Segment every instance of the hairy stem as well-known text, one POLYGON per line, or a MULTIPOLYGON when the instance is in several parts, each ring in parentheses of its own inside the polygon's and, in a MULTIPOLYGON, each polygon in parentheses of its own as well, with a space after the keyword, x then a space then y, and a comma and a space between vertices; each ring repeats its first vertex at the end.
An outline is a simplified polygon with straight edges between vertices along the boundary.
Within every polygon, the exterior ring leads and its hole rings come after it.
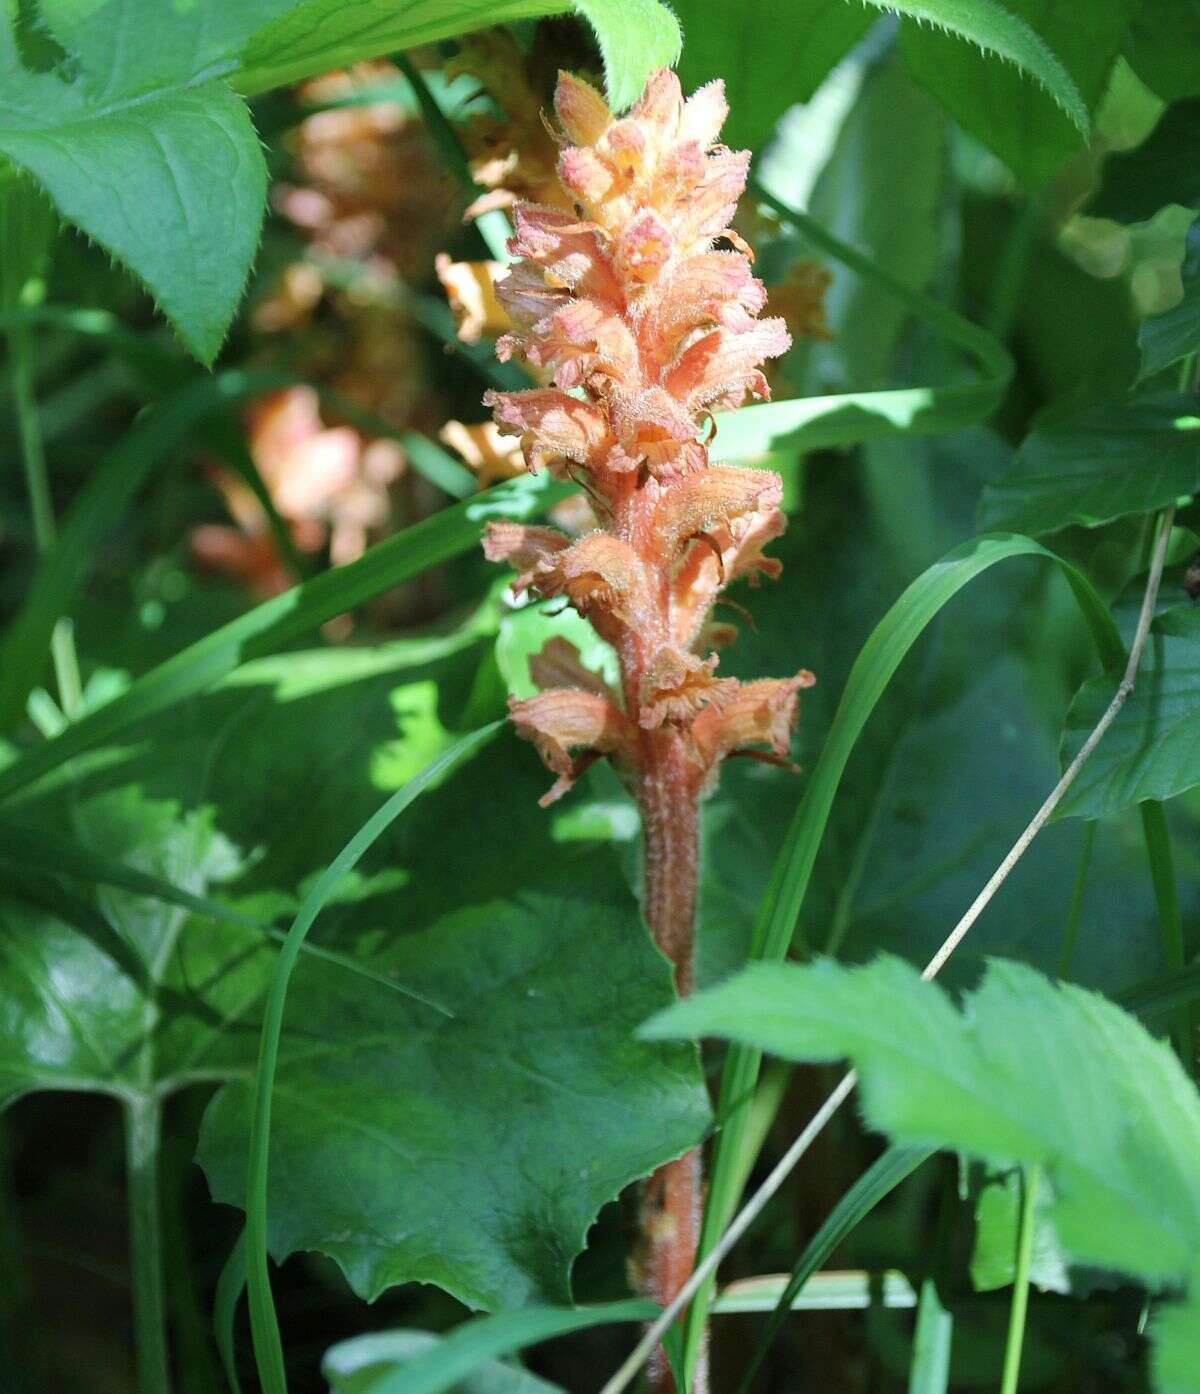
POLYGON ((157 1099, 140 1097, 126 1104, 126 1154, 131 1266, 139 1394, 166 1394, 170 1388, 163 1275, 161 1209, 159 1166, 161 1115, 157 1099))
MULTIPOLYGON (((692 989, 694 972, 694 925, 698 863, 698 814, 696 794, 688 776, 682 737, 671 731, 646 733, 643 740, 643 767, 639 790, 644 846, 644 914, 656 943, 672 963, 680 996, 692 989)), ((640 1211, 641 1249, 639 1264, 643 1293, 665 1307, 686 1283, 694 1268, 702 1205, 702 1161, 699 1147, 659 1168, 645 1184, 640 1211)), ((673 1394, 676 1385, 661 1349, 650 1366, 651 1388, 658 1394, 673 1394)), ((704 1394, 704 1371, 699 1369, 691 1394, 704 1394)))

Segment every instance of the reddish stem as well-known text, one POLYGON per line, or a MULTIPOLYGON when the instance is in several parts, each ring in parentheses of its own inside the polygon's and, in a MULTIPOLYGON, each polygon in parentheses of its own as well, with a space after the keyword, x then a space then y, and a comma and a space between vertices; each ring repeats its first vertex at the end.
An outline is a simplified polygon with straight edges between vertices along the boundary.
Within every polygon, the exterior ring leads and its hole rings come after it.
MULTIPOLYGON (((655 941, 674 966, 676 984, 681 996, 691 991, 694 972, 694 925, 698 864, 698 808, 694 777, 690 774, 682 735, 668 729, 644 733, 639 797, 643 826, 644 864, 644 912, 655 941)), ((644 1187, 640 1220, 642 1250, 639 1263, 644 1294, 665 1307, 692 1274, 698 1242, 702 1201, 702 1166, 700 1150, 696 1148, 656 1170, 644 1187)), ((674 1394, 675 1384, 665 1356, 660 1349, 649 1371, 654 1394, 674 1394)), ((706 1378, 702 1359, 692 1386, 693 1394, 704 1394, 706 1378)))

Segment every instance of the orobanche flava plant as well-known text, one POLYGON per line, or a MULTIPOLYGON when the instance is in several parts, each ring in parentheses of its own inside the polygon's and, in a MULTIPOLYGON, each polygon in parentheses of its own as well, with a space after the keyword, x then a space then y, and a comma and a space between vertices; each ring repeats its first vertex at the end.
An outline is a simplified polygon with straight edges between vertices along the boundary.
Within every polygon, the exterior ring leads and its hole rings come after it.
MULTIPOLYGON (((553 640, 532 663, 540 694, 512 704, 512 719, 557 778, 542 802, 554 802, 596 759, 608 758, 637 799, 644 832, 644 914, 657 943, 672 962, 680 993, 691 990, 698 845, 698 801, 714 785, 723 761, 735 755, 785 763, 800 689, 813 681, 811 674, 744 683, 719 675, 716 648, 733 638, 733 626, 712 621, 713 604, 734 581, 777 576, 781 565, 762 551, 784 529, 780 478, 771 472, 709 463, 714 413, 769 394, 761 366, 791 343, 782 319, 760 319, 766 292, 751 270, 751 251, 730 225, 747 177, 749 155, 716 144, 727 110, 721 82, 707 84, 685 101, 675 74, 658 70, 627 117, 617 119, 592 86, 560 73, 554 105, 562 133, 557 172, 571 208, 517 204, 511 252, 519 259, 497 292, 515 327, 497 345, 501 358, 520 355, 548 385, 486 396, 503 431, 520 435, 526 465, 578 480, 591 500, 598 527, 575 540, 554 528, 493 522, 483 543, 488 558, 517 568, 516 589, 568 600, 620 657, 620 692, 611 691, 564 639, 553 640)), ((645 1292, 662 1303, 677 1293, 694 1265, 701 1187, 697 1153, 662 1168, 647 1185, 639 1270, 645 1292)))

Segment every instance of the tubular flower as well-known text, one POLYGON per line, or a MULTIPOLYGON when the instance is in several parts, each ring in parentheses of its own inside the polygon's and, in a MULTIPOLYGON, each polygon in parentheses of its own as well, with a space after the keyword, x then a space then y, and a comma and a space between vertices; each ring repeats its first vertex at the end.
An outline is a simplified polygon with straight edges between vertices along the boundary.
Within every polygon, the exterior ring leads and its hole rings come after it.
POLYGON ((766 293, 751 269, 748 247, 729 227, 746 180, 748 157, 716 143, 727 110, 721 82, 710 83, 685 101, 674 73, 659 70, 627 117, 615 118, 597 90, 561 72, 554 101, 559 127, 558 196, 514 207, 513 270, 495 289, 512 327, 496 345, 501 358, 518 356, 538 370, 543 387, 486 395, 500 434, 518 437, 527 467, 579 480, 586 488, 600 528, 575 541, 551 529, 494 523, 485 540, 486 555, 517 568, 517 589, 566 598, 617 650, 623 675, 619 699, 557 647, 535 664, 534 673, 555 685, 513 709, 514 720, 557 776, 556 799, 588 760, 607 755, 626 777, 646 812, 665 779, 677 800, 689 805, 714 782, 719 762, 738 753, 784 763, 800 690, 812 676, 745 684, 718 675, 713 643, 731 638, 731 626, 713 624, 710 614, 724 589, 741 578, 776 577, 781 566, 761 549, 782 532, 781 481, 770 472, 710 464, 703 433, 714 412, 770 393, 761 365, 785 352, 791 342, 783 319, 762 317, 766 293))

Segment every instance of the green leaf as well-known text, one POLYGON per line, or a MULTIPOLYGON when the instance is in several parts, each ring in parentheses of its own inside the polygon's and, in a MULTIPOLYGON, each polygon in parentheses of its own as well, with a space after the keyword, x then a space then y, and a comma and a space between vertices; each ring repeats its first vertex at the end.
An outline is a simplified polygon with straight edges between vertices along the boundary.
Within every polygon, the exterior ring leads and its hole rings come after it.
MULTIPOLYGON (((1056 817, 1104 817, 1148 800, 1163 801, 1200 784, 1200 613, 1187 605, 1166 611, 1154 623, 1136 684, 1109 730, 1057 810, 1056 817)), ((1114 696, 1121 675, 1114 670, 1084 683, 1068 711, 1061 754, 1064 762, 1071 760, 1114 696)))
MULTIPOLYGON (((240 298, 259 239, 266 192, 266 165, 246 105, 230 84, 249 94, 327 69, 495 24, 569 10, 569 0, 442 0, 431 7, 412 0, 226 0, 164 9, 153 0, 41 0, 46 29, 38 32, 51 60, 45 71, 26 66, 16 34, 21 10, 10 0, 0 21, 0 79, 5 87, 0 152, 35 176, 62 215, 142 279, 189 349, 205 364, 214 360, 240 298)), ((659 0, 578 0, 576 7, 596 28, 613 102, 622 107, 634 100, 651 68, 672 63, 679 53, 679 25, 659 0)))
POLYGON ((867 0, 874 6, 955 35, 989 54, 1011 62, 1041 86, 1081 132, 1088 131, 1087 108, 1072 76, 1035 30, 1020 16, 993 0, 867 0))
MULTIPOLYGON (((0 151, 39 180, 61 214, 142 278, 191 351, 206 364, 214 358, 243 289, 257 244, 266 190, 266 165, 245 104, 218 78, 200 80, 205 65, 194 65, 181 50, 183 34, 195 28, 134 0, 119 0, 105 7, 94 7, 88 24, 67 26, 66 40, 84 39, 53 73, 23 68, 9 20, 0 33, 0 76, 5 92, 0 151), (129 39, 114 62, 113 36, 123 30, 129 39), (107 37, 97 48, 86 42, 98 33, 107 37)), ((79 15, 79 7, 49 6, 48 18, 79 15)))
POLYGON ((908 1394, 944 1394, 949 1386, 950 1361, 954 1319, 940 1301, 935 1280, 926 1277, 921 1287, 917 1321, 913 1343, 913 1356, 909 1374, 908 1394))
MULTIPOLYGON (((399 1329, 370 1334, 342 1342, 327 1353, 322 1363, 322 1371, 333 1394, 370 1394, 390 1371, 403 1370, 442 1346, 445 1338, 424 1331, 399 1329)), ((452 1385, 453 1394, 562 1394, 560 1387, 549 1383, 519 1367, 494 1360, 483 1360, 452 1385)))
POLYGON ((1121 405, 1096 407, 1033 431, 1023 443, 1011 471, 984 492, 980 527, 1019 530, 1036 534, 1053 532, 1073 524, 1094 527, 1127 515, 1157 510, 1200 490, 1200 418, 1193 398, 1175 392, 1140 395, 1121 405))
MULTIPOLYGON (((1048 81, 1038 86, 1028 80, 1029 69, 996 62, 994 52, 981 52, 935 27, 904 25, 901 46, 915 76, 949 108, 960 124, 993 150, 1025 183, 1037 186, 1049 180, 1068 157, 1081 150, 1088 130, 1087 112, 1094 111, 1104 93, 1125 33, 1126 17, 1124 0, 1094 0, 1082 10, 1070 0, 1006 0, 1005 18, 1025 28, 1027 40, 1039 44, 1071 87, 1057 92, 1048 81)), ((936 11, 942 7, 935 4, 923 8, 936 11)))
POLYGON ((867 7, 840 0, 771 0, 753 7, 731 5, 715 8, 704 0, 674 0, 673 7, 687 36, 678 68, 686 92, 716 78, 724 80, 731 111, 722 136, 731 146, 757 149, 771 132, 779 116, 793 103, 808 101, 824 78, 876 18, 867 7))
POLYGON ((1196 54, 1200 47, 1200 12, 1187 0, 1144 0, 1129 7, 1130 34, 1129 61, 1139 77, 1161 97, 1168 101, 1200 94, 1200 65, 1196 61, 1196 54))
MULTIPOLYGON (((475 546, 489 517, 528 517, 553 496, 544 489, 545 481, 524 475, 444 510, 374 546, 354 562, 329 571, 262 604, 217 629, 135 681, 124 693, 79 720, 53 739, 29 750, 0 773, 0 798, 13 794, 68 760, 193 694, 206 690, 251 659, 267 653, 432 566, 475 546)), ((54 566, 59 563, 68 576, 79 564, 79 552, 61 546, 51 559, 44 606, 38 609, 36 622, 42 629, 58 615, 63 589, 54 566)), ((14 626, 6 651, 22 658, 34 620, 28 626, 14 626)), ((79 525, 91 534, 99 526, 88 518, 79 525)), ((36 586, 30 610, 40 597, 36 586)))
POLYGON ((1193 239, 1182 270, 1182 297, 1174 307, 1144 319, 1139 328, 1139 346, 1141 353, 1140 378, 1147 378, 1161 372, 1189 355, 1200 351, 1200 237, 1193 239))
POLYGON ((869 1123, 904 1146, 934 1145, 966 1152, 997 1164, 1045 1164, 1055 1190, 1049 1213, 1067 1251, 1075 1260, 1128 1273, 1155 1287, 1177 1283, 1190 1274, 1200 1236, 1200 1189, 1192 1160, 1200 1143, 1200 1098, 1171 1050, 1106 999, 1081 989, 1052 983, 1025 966, 993 959, 981 984, 958 1012, 944 992, 899 960, 885 957, 851 970, 824 959, 805 966, 755 964, 725 984, 677 1004, 643 1029, 648 1039, 718 1035, 797 1060, 850 1059, 859 1073, 862 1108, 869 1123))
MULTIPOLYGON (((709 1114, 693 1051, 647 1049, 631 1039, 640 1014, 672 999, 668 967, 654 949, 615 864, 589 843, 562 848, 537 800, 545 778, 525 746, 509 740, 475 758, 470 778, 443 782, 391 826, 330 898, 292 983, 274 1099, 270 1220, 274 1239, 334 1249, 367 1290, 422 1276, 481 1301, 520 1301, 525 1293, 565 1294, 567 1267, 603 1199, 699 1138, 709 1114), (439 1177, 440 1199, 412 1177, 439 1177), (288 1192, 298 1186, 308 1200, 293 1208, 288 1192), (527 1244, 510 1243, 513 1215, 527 1244)), ((136 740, 74 761, 68 781, 24 800, 21 824, 51 841, 64 837, 199 896, 218 892, 235 912, 263 923, 294 912, 346 839, 387 797, 451 747, 470 704, 483 645, 469 626, 456 637, 282 656, 249 665, 216 690, 140 727, 136 740)), ((39 1088, 93 1089, 123 1098, 168 1094, 193 1083, 238 1082, 217 1098, 203 1133, 216 1194, 236 1204, 244 1201, 248 1107, 260 1015, 277 956, 258 928, 169 908, 129 890, 65 891, 38 867, 17 879, 5 865, 0 1008, 12 1028, 0 1053, 0 1089, 7 1096, 39 1088)))
MULTIPOLYGON (((989 1178, 980 1190, 975 1209, 975 1234, 970 1263, 971 1282, 976 1291, 990 1291, 1011 1285, 1015 1275, 1021 1199, 1021 1177, 1018 1171, 1009 1171, 1002 1176, 989 1178)), ((1050 1197, 1043 1190, 1037 1193, 1030 1279, 1040 1290, 1070 1293, 1071 1287, 1068 1266, 1056 1233, 1045 1217, 1050 1197)))
POLYGON ((669 8, 655 0, 483 0, 443 0, 432 6, 411 0, 383 3, 379 0, 269 0, 262 0, 279 18, 258 29, 242 51, 234 86, 248 94, 297 81, 318 72, 400 49, 411 48, 489 26, 576 10, 594 27, 604 62, 608 95, 616 110, 632 104, 652 69, 673 64, 680 51, 680 29, 669 8))
MULTIPOLYGON (((484 1369, 497 1358, 545 1340, 582 1330, 615 1323, 643 1322, 656 1316, 658 1308, 647 1300, 632 1299, 583 1308, 532 1307, 478 1319, 463 1325, 422 1354, 401 1361, 389 1360, 387 1368, 361 1389, 361 1394, 440 1394, 466 1387, 460 1383, 484 1369)), ((342 1394, 341 1371, 359 1369, 365 1356, 369 1360, 379 1349, 378 1343, 397 1333, 381 1333, 376 1336, 357 1338, 333 1347, 325 1357, 323 1369, 337 1394, 342 1394)), ((360 1394, 359 1388, 352 1386, 352 1394, 360 1394)))
MULTIPOLYGON (((944 201, 947 190, 947 122, 943 110, 913 81, 895 55, 866 74, 828 162, 814 186, 808 211, 822 226, 871 258, 872 265, 919 294, 927 287, 935 271, 944 236, 944 201)), ((877 277, 862 277, 840 267, 824 299, 834 341, 808 348, 809 370, 818 385, 859 389, 894 382, 893 367, 899 337, 911 314, 910 306, 893 294, 887 282, 877 277)))
POLYGON ((1156 1394, 1194 1394, 1197 1386, 1197 1372, 1200 1368, 1200 1299, 1193 1297, 1189 1302, 1165 1307, 1154 1317, 1151 1329, 1153 1345, 1151 1366, 1156 1394))

